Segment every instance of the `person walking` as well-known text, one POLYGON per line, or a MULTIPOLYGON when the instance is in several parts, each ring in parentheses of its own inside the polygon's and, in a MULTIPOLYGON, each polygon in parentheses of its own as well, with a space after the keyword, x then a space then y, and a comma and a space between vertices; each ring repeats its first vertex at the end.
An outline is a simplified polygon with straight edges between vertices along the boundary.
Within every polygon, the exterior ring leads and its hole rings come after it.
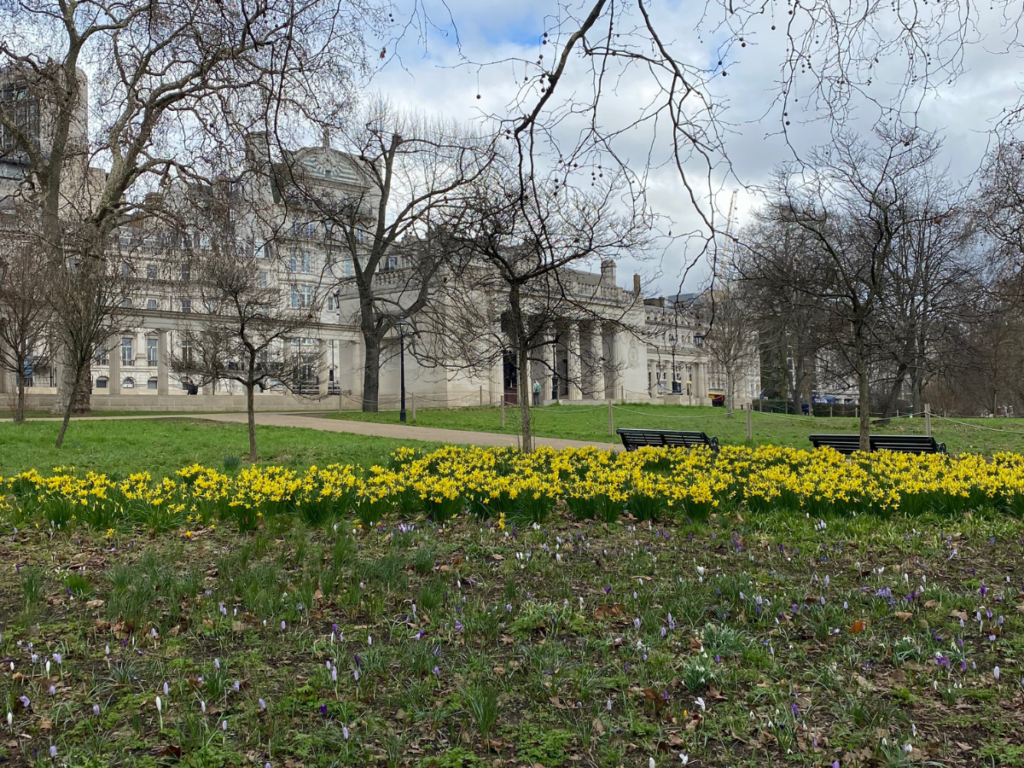
POLYGON ((541 385, 539 381, 535 381, 533 388, 533 406, 540 406, 541 392, 541 385))

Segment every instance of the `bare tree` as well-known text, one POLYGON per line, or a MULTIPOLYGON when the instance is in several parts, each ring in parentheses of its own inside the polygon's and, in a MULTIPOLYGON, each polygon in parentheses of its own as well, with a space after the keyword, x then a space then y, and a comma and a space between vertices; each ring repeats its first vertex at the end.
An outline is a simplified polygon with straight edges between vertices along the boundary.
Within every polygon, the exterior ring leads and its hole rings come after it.
POLYGON ((861 450, 869 450, 871 372, 880 352, 876 321, 890 289, 891 269, 901 235, 924 215, 912 202, 912 192, 928 172, 941 144, 933 135, 878 131, 874 145, 844 133, 833 148, 815 150, 811 155, 814 172, 804 175, 795 167, 782 167, 770 196, 771 215, 782 223, 800 228, 808 237, 809 250, 804 255, 803 279, 795 285, 801 292, 819 301, 829 314, 828 326, 833 346, 842 353, 858 381, 861 450))
POLYGON ((304 168, 289 168, 290 179, 302 204, 324 223, 329 234, 324 243, 335 271, 341 301, 351 300, 354 320, 360 327, 364 351, 363 411, 377 412, 380 381, 379 377, 385 338, 394 332, 400 318, 415 316, 428 303, 430 287, 443 261, 437 248, 423 246, 433 235, 431 230, 448 216, 447 210, 460 206, 464 188, 479 178, 492 161, 491 140, 480 137, 459 124, 404 114, 380 98, 371 100, 365 110, 353 121, 356 129, 339 131, 337 142, 353 161, 363 191, 343 199, 325 187, 322 177, 310 176, 304 168))
POLYGON ((700 302, 703 316, 710 318, 702 343, 725 374, 725 393, 727 417, 733 417, 736 387, 740 378, 744 376, 754 361, 758 352, 756 326, 750 307, 746 303, 735 286, 724 286, 707 294, 700 302))
MULTIPOLYGON (((159 180, 204 173, 227 135, 238 137, 254 127, 270 128, 276 137, 293 133, 314 120, 337 121, 343 117, 352 94, 353 73, 364 65, 363 31, 384 28, 386 12, 372 0, 290 1, 214 4, 197 0, 155 4, 149 0, 129 0, 113 5, 92 0, 68 4, 57 0, 0 0, 0 130, 0 154, 23 170, 16 195, 36 208, 35 230, 51 265, 79 302, 103 298, 94 281, 111 271, 107 264, 87 265, 87 261, 105 262, 110 240, 122 226, 147 216, 143 197, 159 180), (97 72, 90 90, 83 69, 97 72), (88 131, 88 115, 99 119, 94 131, 88 131), (69 284, 78 278, 86 281, 78 290, 69 284)), ((68 378, 85 370, 76 364, 80 350, 64 350, 72 364, 65 364, 58 405, 62 409, 71 392, 86 394, 86 382, 68 378)), ((102 305, 77 312, 81 318, 99 318, 102 305)), ((91 321, 74 336, 89 339, 98 324, 91 321)), ((67 322, 74 313, 62 311, 67 322)))
POLYGON ((759 211, 752 223, 739 233, 732 260, 738 286, 748 310, 756 322, 762 359, 762 373, 767 372, 766 389, 780 393, 782 399, 791 399, 798 413, 802 404, 811 403, 825 343, 827 313, 819 299, 798 289, 798 285, 805 279, 802 259, 811 247, 806 234, 798 227, 774 221, 759 211))
MULTIPOLYGON (((251 184, 222 181, 177 191, 169 207, 184 247, 178 255, 188 267, 189 283, 201 313, 179 336, 179 348, 171 353, 171 369, 197 388, 223 381, 238 382, 246 394, 250 462, 258 461, 255 421, 255 390, 278 389, 305 394, 318 392, 320 365, 319 349, 306 350, 301 342, 317 329, 322 296, 318 283, 289 284, 274 247, 258 252, 253 248, 254 231, 268 232, 259 199, 246 194, 259 189, 251 184)), ((264 233, 260 242, 271 242, 264 233)))
POLYGON ((48 332, 50 317, 47 276, 43 269, 45 265, 31 239, 19 238, 17 232, 6 232, 4 227, 0 227, 0 236, 6 235, 10 240, 0 253, 0 375, 14 374, 17 390, 17 397, 14 418, 15 423, 24 423, 26 398, 26 380, 33 372, 49 364, 51 347, 48 332))
MULTIPOLYGON (((56 443, 57 449, 62 446, 70 419, 81 390, 91 387, 91 363, 96 352, 116 333, 131 322, 131 298, 135 289, 135 274, 129 257, 117 259, 118 247, 115 240, 103 252, 102 258, 68 256, 64 261, 47 260, 44 270, 49 300, 50 326, 54 340, 61 350, 61 363, 70 388, 62 403, 63 419, 56 443)), ((72 247, 70 253, 82 253, 78 248, 72 247)), ((87 252, 95 253, 90 246, 87 252)))
POLYGON ((602 306, 601 291, 615 288, 582 278, 573 269, 598 261, 608 264, 625 253, 641 258, 649 242, 651 220, 640 198, 631 197, 619 179, 611 179, 586 192, 554 185, 520 184, 515 166, 500 161, 464 193, 460 212, 444 228, 444 245, 451 263, 443 285, 443 298, 416 323, 418 328, 429 333, 430 343, 422 342, 419 357, 453 368, 489 371, 510 352, 514 360, 523 451, 533 450, 530 414, 531 380, 562 376, 582 392, 584 369, 601 367, 601 379, 614 374, 618 361, 571 352, 565 372, 550 364, 551 348, 562 342, 566 324, 576 327, 585 320, 604 322, 625 333, 640 334, 640 327, 629 327, 629 310, 643 302, 638 289, 626 305, 602 306))

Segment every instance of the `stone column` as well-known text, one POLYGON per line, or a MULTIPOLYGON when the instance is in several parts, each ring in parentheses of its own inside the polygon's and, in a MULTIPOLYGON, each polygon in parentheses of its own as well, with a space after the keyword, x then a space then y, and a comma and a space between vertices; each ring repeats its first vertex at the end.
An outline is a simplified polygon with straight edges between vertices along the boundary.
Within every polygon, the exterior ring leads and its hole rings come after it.
POLYGON ((121 348, 122 338, 119 334, 114 340, 115 344, 108 354, 109 365, 108 368, 108 394, 112 396, 116 396, 121 394, 121 348))
POLYGON ((550 336, 546 336, 544 346, 539 350, 541 363, 538 367, 538 376, 541 382, 541 405, 549 403, 553 400, 553 382, 556 373, 555 364, 556 357, 554 339, 550 336))
POLYGON ((362 344, 359 340, 353 340, 347 344, 349 360, 349 377, 351 394, 347 400, 347 407, 353 407, 361 411, 363 394, 363 364, 364 360, 362 344))
POLYGON ((699 363, 698 374, 698 391, 700 400, 699 405, 709 405, 708 394, 707 367, 709 365, 705 362, 699 363))
POLYGON ((567 348, 568 399, 572 401, 582 400, 583 395, 582 391, 581 338, 579 323, 572 323, 569 328, 567 348))
POLYGON ((329 387, 329 370, 330 366, 329 355, 329 346, 327 340, 321 337, 318 341, 318 365, 319 371, 318 375, 319 391, 319 395, 323 397, 327 396, 329 387))
POLYGON ((587 360, 588 387, 592 398, 596 400, 604 399, 605 395, 604 362, 604 348, 602 326, 598 323, 593 323, 587 338, 588 349, 587 360))
POLYGON ((168 338, 168 331, 165 329, 158 329, 157 334, 157 378, 158 382, 157 391, 158 396, 165 396, 169 394, 168 338))
POLYGON ((621 397, 622 370, 627 352, 623 344, 622 334, 613 329, 607 335, 607 350, 605 372, 605 378, 606 386, 610 393, 611 398, 616 399, 621 397))

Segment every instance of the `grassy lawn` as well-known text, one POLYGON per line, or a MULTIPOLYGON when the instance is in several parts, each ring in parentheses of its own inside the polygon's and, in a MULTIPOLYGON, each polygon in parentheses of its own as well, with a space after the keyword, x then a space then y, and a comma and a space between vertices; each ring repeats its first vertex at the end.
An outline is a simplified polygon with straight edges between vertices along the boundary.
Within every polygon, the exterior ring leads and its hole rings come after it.
MULTIPOLYGON (((245 425, 214 423, 193 418, 119 421, 72 420, 64 447, 58 451, 53 447, 60 425, 55 422, 35 422, 19 425, 0 423, 0 476, 9 476, 34 467, 45 474, 56 466, 74 466, 81 472, 92 470, 123 477, 133 472, 148 471, 155 477, 169 476, 179 469, 196 462, 213 467, 220 467, 225 456, 248 456, 248 437, 245 425)), ((260 455, 264 462, 302 469, 314 464, 342 463, 365 465, 379 463, 406 441, 322 432, 311 430, 260 426, 256 429, 260 455)))
MULTIPOLYGON (((0 764, 19 766, 378 766, 420 768, 619 766, 678 766, 750 768, 769 766, 1020 766, 1024 760, 1021 678, 1024 668, 1024 614, 1020 613, 1024 570, 1018 520, 981 511, 963 518, 881 519, 870 515, 819 522, 782 508, 766 515, 733 508, 700 525, 636 526, 577 524, 560 511, 544 527, 502 531, 468 519, 440 529, 418 517, 354 533, 351 517, 336 527, 307 528, 293 516, 272 516, 256 533, 241 537, 226 526, 165 533, 19 530, 0 522, 0 764)), ((192 427, 183 421, 152 441, 186 440, 192 427)), ((294 450, 285 438, 273 437, 276 452, 294 450)))
MULTIPOLYGON (((654 428, 704 431, 719 438, 723 444, 740 444, 746 441, 745 414, 738 411, 730 420, 721 408, 630 404, 614 407, 615 428, 654 428)), ((1004 419, 956 419, 968 426, 936 418, 932 419, 932 431, 937 440, 946 442, 949 452, 978 452, 989 453, 1000 451, 1024 452, 1024 422, 1004 419)), ((534 433, 539 436, 603 442, 618 442, 618 438, 609 434, 607 406, 556 406, 533 409, 534 433)), ((811 418, 754 412, 753 417, 753 439, 756 444, 770 444, 809 448, 808 435, 815 433, 852 432, 857 430, 856 420, 851 418, 811 418)), ((453 409, 419 409, 415 426, 515 434, 518 412, 512 408, 506 409, 506 428, 502 431, 499 410, 492 406, 453 409)), ((924 419, 891 419, 890 425, 874 428, 879 433, 924 434, 924 419)), ((328 418, 398 423, 398 411, 390 411, 374 414, 356 412, 334 413, 328 418)))

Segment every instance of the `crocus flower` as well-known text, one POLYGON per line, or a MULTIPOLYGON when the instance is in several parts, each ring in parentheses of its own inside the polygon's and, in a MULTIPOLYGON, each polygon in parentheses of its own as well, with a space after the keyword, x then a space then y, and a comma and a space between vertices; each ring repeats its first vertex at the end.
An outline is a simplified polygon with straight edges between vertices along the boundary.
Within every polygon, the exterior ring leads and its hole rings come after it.
POLYGON ((994 678, 997 682, 998 681, 1000 676, 1000 670, 998 666, 995 666, 993 672, 994 678))
POLYGON ((100 715, 100 708, 98 704, 94 704, 93 707, 93 713, 96 717, 100 715))
POLYGON ((266 709, 266 705, 265 701, 261 698, 258 699, 258 704, 259 710, 263 711, 264 710, 266 709))
POLYGON ((56 759, 58 752, 56 746, 51 745, 49 751, 51 759, 56 759))
POLYGON ((348 726, 343 726, 342 733, 343 731, 343 737, 346 742, 349 738, 349 731, 347 727, 348 726))

